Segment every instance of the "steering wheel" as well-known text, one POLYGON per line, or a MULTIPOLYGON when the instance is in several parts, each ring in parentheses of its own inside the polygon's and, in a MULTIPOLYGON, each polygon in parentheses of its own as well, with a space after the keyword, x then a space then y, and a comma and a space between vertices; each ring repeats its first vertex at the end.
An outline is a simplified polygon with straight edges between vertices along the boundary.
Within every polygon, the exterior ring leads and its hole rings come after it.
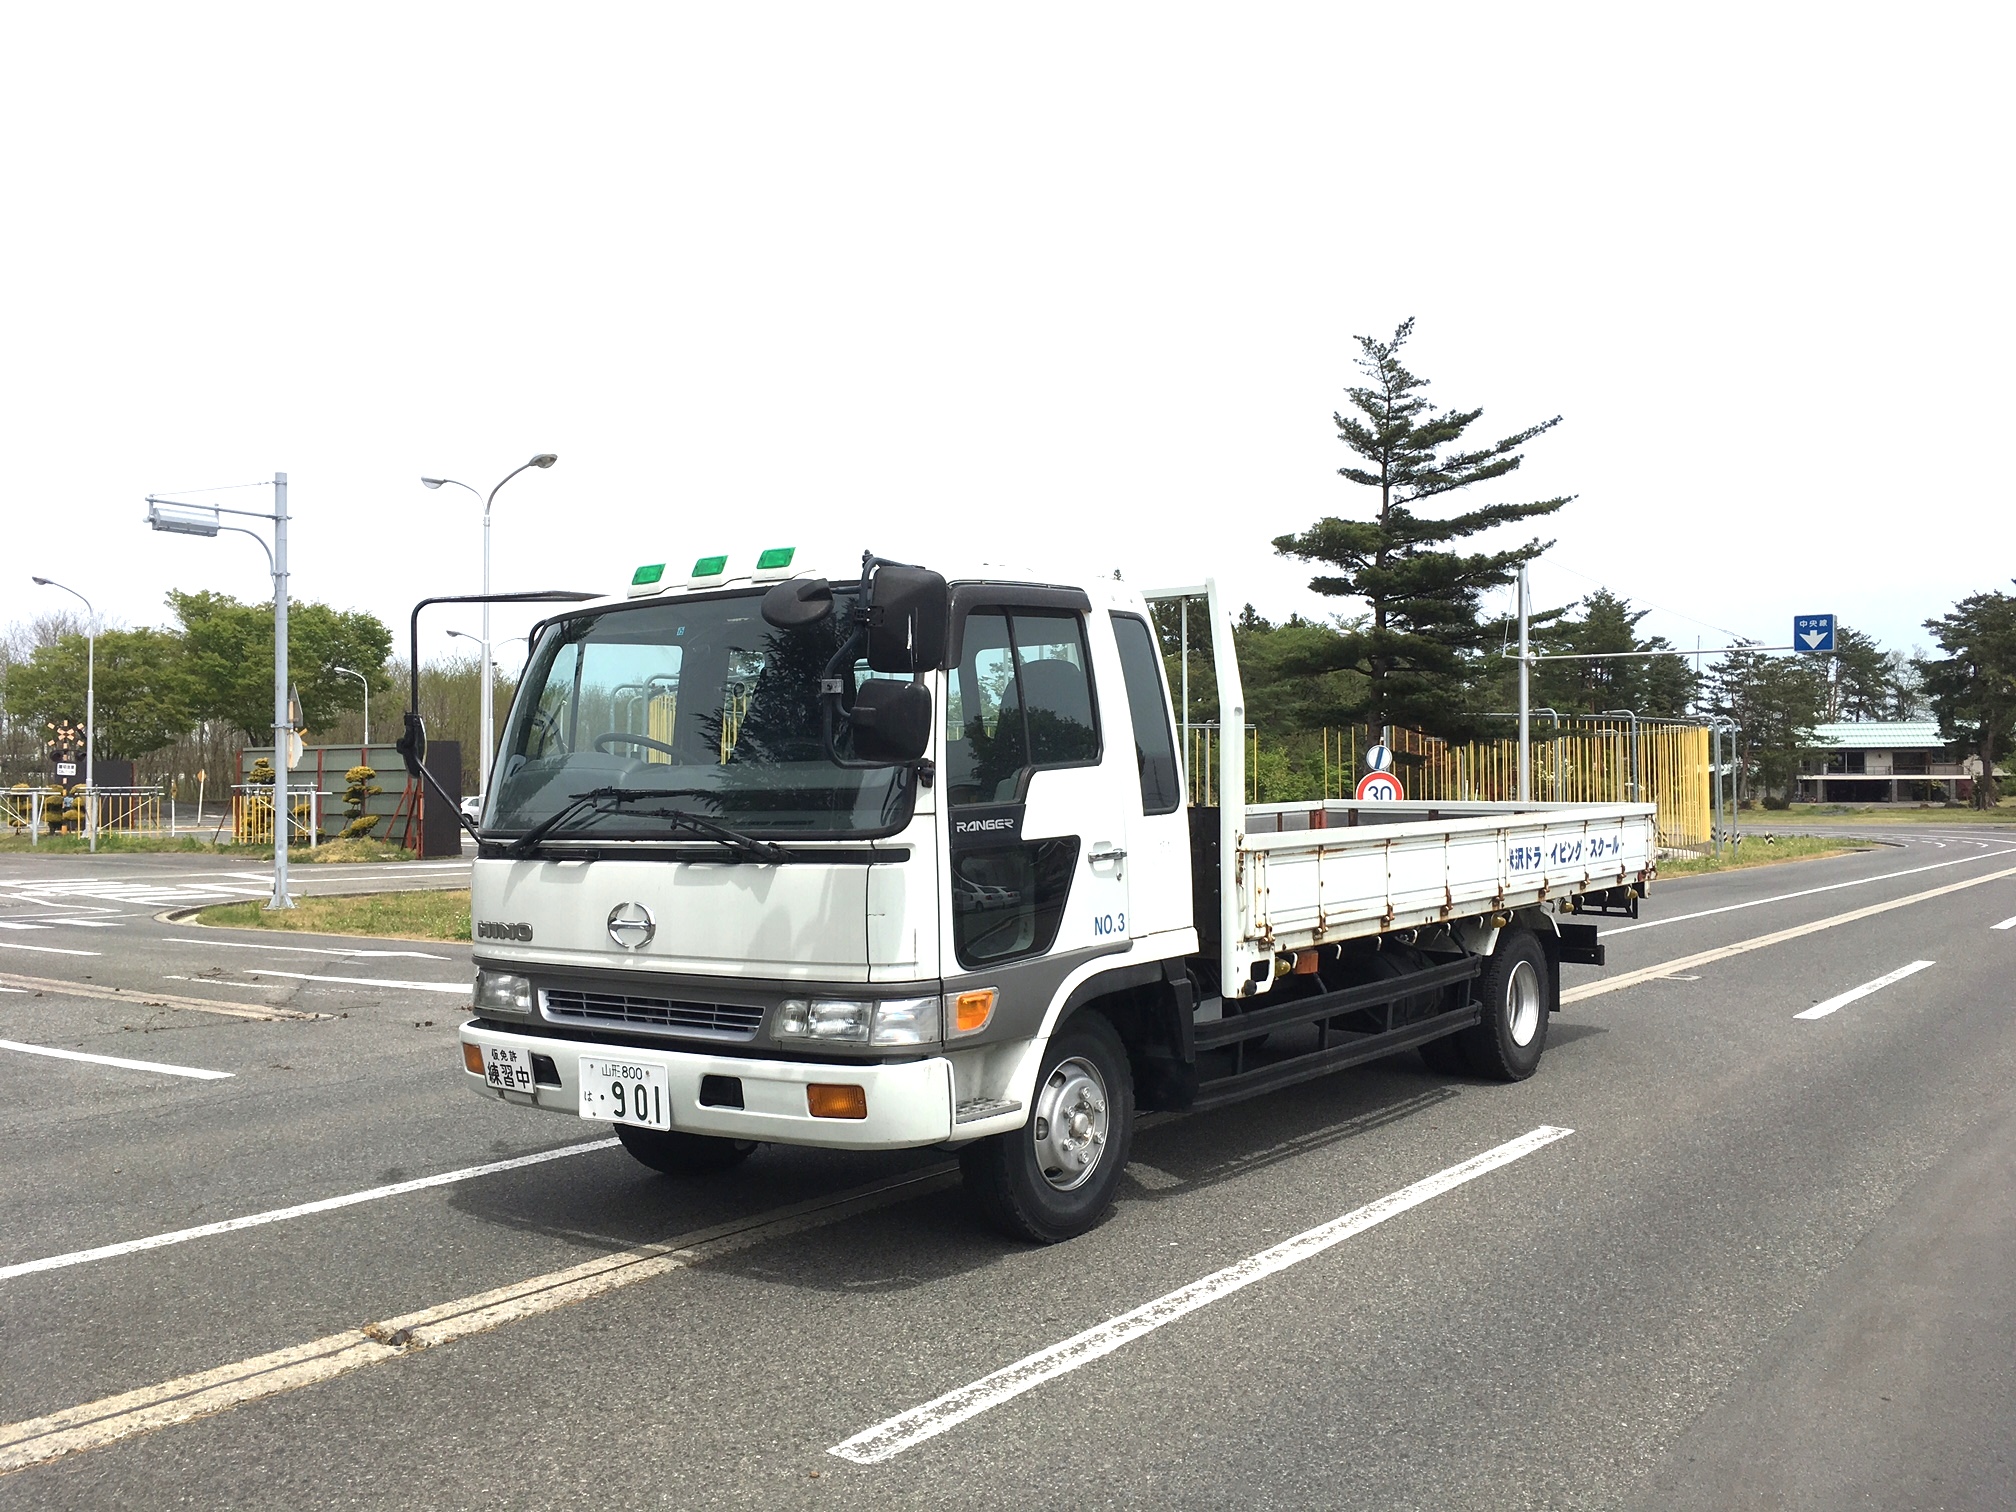
POLYGON ((597 737, 593 743, 595 749, 607 753, 612 745, 627 745, 647 748, 675 758, 678 754, 670 744, 645 736, 616 732, 610 732, 597 737))

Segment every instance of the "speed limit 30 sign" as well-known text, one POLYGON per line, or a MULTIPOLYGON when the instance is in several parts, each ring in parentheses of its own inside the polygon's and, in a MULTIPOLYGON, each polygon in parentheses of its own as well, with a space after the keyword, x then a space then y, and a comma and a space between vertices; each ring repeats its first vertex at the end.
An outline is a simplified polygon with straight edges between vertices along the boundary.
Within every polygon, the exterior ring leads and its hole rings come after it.
POLYGON ((1398 801, 1404 799, 1404 790, 1398 778, 1390 772, 1372 771, 1362 777, 1356 786, 1356 798, 1361 801, 1398 801))

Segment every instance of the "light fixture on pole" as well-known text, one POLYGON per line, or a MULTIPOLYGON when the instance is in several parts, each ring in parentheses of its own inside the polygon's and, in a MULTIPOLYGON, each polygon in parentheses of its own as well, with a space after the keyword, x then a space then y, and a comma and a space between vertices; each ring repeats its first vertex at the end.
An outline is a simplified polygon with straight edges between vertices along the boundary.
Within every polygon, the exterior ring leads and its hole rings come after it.
MULTIPOLYGON (((487 799, 494 744, 493 703, 490 646, 490 604, 485 602, 482 609, 482 671, 480 700, 481 744, 479 755, 479 795, 487 799)), ((432 491, 451 484, 484 498, 483 527, 483 574, 482 591, 486 599, 490 593, 491 525, 491 506, 502 487, 528 468, 548 469, 557 462, 557 454, 541 452, 500 480, 485 498, 473 487, 454 479, 423 477, 420 481, 432 491)))
POLYGON ((363 689, 363 745, 367 751, 370 744, 369 707, 369 680, 361 673, 344 667, 332 665, 330 669, 334 673, 356 678, 363 689))
POLYGON ((35 575, 31 580, 38 586, 53 586, 78 598, 85 604, 88 616, 86 627, 87 643, 87 684, 85 790, 85 819, 89 850, 95 854, 98 829, 94 766, 95 667, 95 638, 96 614, 90 600, 76 590, 47 578, 35 575))
POLYGON ((274 593, 275 623, 274 739, 274 882, 268 909, 290 909, 294 906, 287 887, 288 823, 287 778, 290 738, 293 733, 289 694, 288 657, 287 473, 275 472, 272 481, 275 508, 271 514, 184 503, 148 495, 148 523, 155 531, 209 537, 226 530, 246 534, 257 540, 268 557, 274 593), (271 545, 254 529, 221 523, 221 514, 272 521, 274 532, 271 545))

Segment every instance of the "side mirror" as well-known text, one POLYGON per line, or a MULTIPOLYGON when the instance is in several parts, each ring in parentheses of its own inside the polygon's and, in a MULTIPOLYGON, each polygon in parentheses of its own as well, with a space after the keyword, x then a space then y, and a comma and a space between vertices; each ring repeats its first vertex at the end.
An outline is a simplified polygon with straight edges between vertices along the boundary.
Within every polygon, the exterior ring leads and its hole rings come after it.
POLYGON ((933 702, 928 689, 922 684, 873 677, 859 684, 850 720, 856 758, 868 761, 896 764, 919 760, 929 748, 933 719, 933 702))
POLYGON ((761 606, 761 614, 766 623, 777 629, 791 629, 818 623, 833 614, 834 604, 830 584, 823 578, 789 580, 778 583, 766 593, 761 606))
POLYGON ((427 736, 423 718, 415 712, 408 711, 403 716, 403 733, 393 746, 402 759, 408 776, 417 779, 422 777, 427 749, 427 736))
POLYGON ((921 568, 885 564, 877 569, 871 583, 867 663, 873 671, 903 673, 937 670, 943 666, 949 623, 949 593, 943 576, 921 568))

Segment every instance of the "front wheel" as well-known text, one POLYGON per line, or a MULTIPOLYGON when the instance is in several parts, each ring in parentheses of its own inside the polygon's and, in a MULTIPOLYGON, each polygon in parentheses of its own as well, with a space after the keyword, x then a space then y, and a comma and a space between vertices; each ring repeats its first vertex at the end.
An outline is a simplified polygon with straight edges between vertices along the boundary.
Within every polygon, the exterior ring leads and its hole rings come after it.
POLYGON ((1475 1075, 1506 1081, 1524 1080, 1537 1070, 1544 1050, 1550 1010, 1549 991, 1551 976, 1543 947, 1533 934, 1523 929, 1509 929, 1500 934, 1496 948, 1477 980, 1476 990, 1484 1011, 1480 1022, 1457 1037, 1475 1075))
POLYGON ((727 1170, 746 1160, 756 1147, 756 1142, 692 1134, 677 1130, 663 1131, 616 1123, 615 1133, 628 1153, 643 1164, 661 1173, 676 1176, 699 1175, 727 1170))
POLYGON ((1092 1228, 1110 1207, 1130 1151, 1134 1112, 1133 1086, 1126 1052, 1111 1024, 1096 1011, 1079 1015, 1051 1040, 1041 1064, 1031 1116, 1021 1129, 976 1142, 960 1153, 965 1187, 984 1220, 1008 1236, 1045 1244, 1067 1240, 1092 1228))

